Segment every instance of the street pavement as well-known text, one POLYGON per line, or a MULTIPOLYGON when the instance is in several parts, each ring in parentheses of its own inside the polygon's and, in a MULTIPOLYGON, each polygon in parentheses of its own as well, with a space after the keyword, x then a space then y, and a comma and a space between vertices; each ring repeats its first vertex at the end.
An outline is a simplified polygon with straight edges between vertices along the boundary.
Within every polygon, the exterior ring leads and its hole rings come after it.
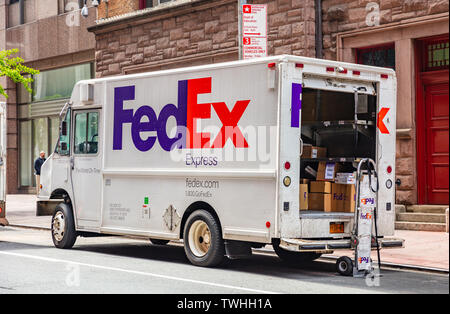
MULTIPOLYGON (((405 247, 398 249, 385 249, 381 250, 381 259, 383 263, 414 266, 439 269, 449 271, 449 234, 442 232, 410 231, 406 230, 396 230, 395 237, 405 239, 405 247)), ((11 226, 16 226, 41 229, 50 229, 51 223, 51 216, 36 217, 36 197, 33 195, 7 195, 7 217, 11 226)), ((338 250, 333 254, 328 256, 335 258, 345 255, 350 256, 354 253, 350 251, 338 250)), ((373 260, 377 260, 375 250, 372 256, 373 260)), ((269 245, 266 250, 271 250, 269 245)))
POLYGON ((255 254, 249 259, 229 261, 219 268, 203 268, 192 266, 185 257, 183 247, 177 243, 164 246, 151 245, 148 241, 119 237, 79 238, 74 248, 70 250, 54 249, 49 231, 6 227, 0 227, 0 294, 9 293, 141 293, 188 294, 290 293, 449 293, 448 276, 432 273, 383 269, 379 282, 362 278, 344 277, 337 274, 334 269, 334 263, 319 261, 300 267, 287 266, 271 253, 255 254))

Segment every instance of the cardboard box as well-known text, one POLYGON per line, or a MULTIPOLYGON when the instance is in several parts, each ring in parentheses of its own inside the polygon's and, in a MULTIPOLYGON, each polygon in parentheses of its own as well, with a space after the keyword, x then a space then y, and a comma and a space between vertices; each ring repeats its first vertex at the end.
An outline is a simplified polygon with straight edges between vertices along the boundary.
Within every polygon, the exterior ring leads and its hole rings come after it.
POLYGON ((300 184, 309 184, 310 180, 311 179, 306 179, 302 178, 300 181, 300 184))
POLYGON ((319 158, 323 158, 327 157, 327 148, 325 147, 320 147, 308 145, 304 145, 303 148, 302 158, 314 158, 312 159, 319 158))
POLYGON ((331 212, 355 212, 356 196, 355 185, 345 184, 332 183, 331 204, 331 212))
POLYGON ((308 206, 310 211, 311 210, 317 210, 321 211, 330 212, 331 210, 331 194, 319 193, 309 193, 308 198, 309 196, 308 206))
POLYGON ((300 184, 300 192, 299 196, 300 204, 300 210, 308 210, 308 198, 309 200, 308 193, 309 195, 308 188, 308 184, 300 184))
POLYGON ((334 181, 336 172, 339 172, 342 167, 339 163, 325 162, 319 162, 319 163, 316 180, 319 181, 334 181))
POLYGON ((311 181, 310 184, 310 192, 313 193, 325 193, 330 194, 332 191, 332 186, 331 182, 323 181, 311 181))

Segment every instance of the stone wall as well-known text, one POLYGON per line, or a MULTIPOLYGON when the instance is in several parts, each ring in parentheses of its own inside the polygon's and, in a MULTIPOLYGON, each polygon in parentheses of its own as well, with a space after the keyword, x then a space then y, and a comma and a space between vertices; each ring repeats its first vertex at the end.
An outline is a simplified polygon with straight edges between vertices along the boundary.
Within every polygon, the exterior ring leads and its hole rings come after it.
POLYGON ((379 12, 378 19, 380 25, 403 21, 409 19, 435 14, 449 12, 449 0, 356 0, 351 1, 345 0, 323 0, 323 5, 322 10, 323 16, 324 50, 324 58, 334 60, 337 58, 336 53, 336 34, 338 33, 361 29, 361 30, 373 27, 377 20, 377 11, 379 12))
MULTIPOLYGON (((153 68, 160 66, 166 68, 196 64, 238 59, 238 32, 237 5, 235 0, 219 0, 209 1, 199 0, 190 2, 198 5, 194 7, 174 7, 169 10, 161 10, 148 13, 123 23, 123 27, 119 27, 116 23, 101 25, 91 30, 96 34, 96 72, 97 77, 126 73, 130 73, 129 69, 135 67, 143 69, 153 68), (215 57, 207 58, 208 54, 215 57), (110 32, 107 28, 114 28, 110 32)), ((314 56, 314 38, 315 34, 314 21, 314 6, 312 0, 301 1, 297 0, 256 0, 251 3, 268 3, 268 25, 269 29, 268 48, 269 55, 280 54, 292 54, 308 56, 314 56)))

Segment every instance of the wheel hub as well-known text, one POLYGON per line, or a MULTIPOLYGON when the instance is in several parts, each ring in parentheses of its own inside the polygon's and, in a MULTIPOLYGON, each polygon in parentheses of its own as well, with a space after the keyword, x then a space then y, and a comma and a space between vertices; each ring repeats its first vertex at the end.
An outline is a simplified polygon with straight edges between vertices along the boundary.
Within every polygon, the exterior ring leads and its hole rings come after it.
POLYGON ((52 229, 54 238, 59 242, 63 240, 64 236, 65 224, 65 220, 64 215, 62 212, 58 212, 53 219, 52 226, 53 227, 52 229))
POLYGON ((210 230, 208 226, 204 221, 198 220, 193 223, 189 231, 189 245, 193 254, 198 257, 203 257, 208 253, 211 243, 211 234, 210 230))

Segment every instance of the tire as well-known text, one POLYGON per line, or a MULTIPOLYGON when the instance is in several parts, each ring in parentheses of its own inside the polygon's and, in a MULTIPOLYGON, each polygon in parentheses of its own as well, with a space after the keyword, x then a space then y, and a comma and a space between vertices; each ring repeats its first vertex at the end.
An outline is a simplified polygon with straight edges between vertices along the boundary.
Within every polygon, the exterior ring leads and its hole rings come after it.
POLYGON ((55 247, 62 249, 69 249, 73 247, 76 241, 77 237, 77 233, 75 227, 74 218, 72 208, 69 204, 61 203, 56 206, 55 211, 52 217, 51 231, 53 243, 54 243, 55 247))
POLYGON ((169 240, 154 239, 150 239, 150 242, 155 245, 165 245, 169 243, 171 241, 169 240))
POLYGON ((319 258, 322 254, 313 252, 298 252, 288 251, 284 249, 279 246, 279 242, 278 241, 273 243, 273 247, 275 252, 281 260, 287 263, 295 265, 309 263, 319 258))
POLYGON ((186 222, 183 235, 184 241, 184 247, 186 256, 193 265, 204 267, 213 267, 218 265, 225 259, 225 249, 224 242, 222 238, 221 229, 218 221, 208 212, 204 210, 197 210, 190 215, 186 222))
POLYGON ((353 274, 353 262, 349 257, 345 256, 341 257, 336 261, 336 269, 338 273, 344 276, 349 276, 353 274))

